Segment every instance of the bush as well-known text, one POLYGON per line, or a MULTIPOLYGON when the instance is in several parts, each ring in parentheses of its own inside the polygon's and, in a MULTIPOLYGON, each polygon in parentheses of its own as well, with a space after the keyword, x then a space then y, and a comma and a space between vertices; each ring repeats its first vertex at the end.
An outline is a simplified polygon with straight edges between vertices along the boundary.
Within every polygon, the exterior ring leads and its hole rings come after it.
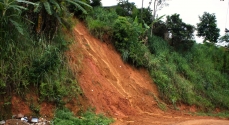
POLYGON ((93 11, 86 17, 86 20, 85 20, 89 30, 94 36, 102 40, 107 40, 105 39, 104 39, 104 35, 109 36, 109 38, 112 38, 113 34, 113 27, 114 21, 118 16, 114 10, 110 9, 105 9, 101 7, 95 7, 93 11))
POLYGON ((52 122, 54 123, 52 124, 59 125, 96 125, 94 124, 99 125, 108 125, 113 122, 113 120, 105 117, 106 116, 99 114, 101 115, 97 115, 90 111, 85 112, 87 113, 81 114, 80 118, 74 116, 73 113, 66 109, 62 109, 64 110, 57 110, 55 114, 55 116, 52 122))
POLYGON ((119 17, 119 18, 115 20, 114 29, 114 37, 115 44, 114 44, 116 48, 121 54, 123 58, 124 61, 128 61, 132 63, 136 66, 142 66, 146 67, 147 63, 148 65, 148 60, 147 53, 149 53, 148 49, 147 48, 142 42, 140 38, 143 36, 144 36, 144 32, 145 30, 142 26, 142 25, 138 23, 138 19, 136 17, 134 21, 133 21, 129 18, 123 17, 119 17))

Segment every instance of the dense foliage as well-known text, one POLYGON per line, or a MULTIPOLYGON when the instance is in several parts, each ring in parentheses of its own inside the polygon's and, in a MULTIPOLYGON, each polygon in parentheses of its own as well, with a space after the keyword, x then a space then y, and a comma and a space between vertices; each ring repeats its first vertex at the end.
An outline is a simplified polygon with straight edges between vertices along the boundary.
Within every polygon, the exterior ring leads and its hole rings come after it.
MULTIPOLYGON (((83 93, 67 63, 67 59, 64 53, 68 48, 68 46, 71 42, 71 38, 66 38, 65 35, 71 37, 71 29, 73 17, 71 13, 69 13, 68 8, 70 6, 76 7, 83 12, 86 13, 86 8, 91 8, 89 5, 79 0, 32 0, 28 1, 24 0, 1 0, 0 3, 0 120, 4 119, 11 118, 11 102, 12 96, 20 96, 25 103, 29 105, 30 109, 34 114, 39 115, 40 109, 40 104, 43 102, 50 103, 56 106, 56 108, 62 108, 68 100, 64 100, 67 96, 69 100, 73 99, 77 99, 78 95, 83 93), (30 94, 39 98, 26 98, 30 94)), ((90 112, 83 114, 87 119, 83 120, 82 124, 89 123, 109 124, 111 121, 106 119, 104 116, 96 116, 96 114, 90 112)), ((56 117, 55 124, 60 124, 65 123, 66 120, 56 117)), ((68 122, 65 124, 69 124, 72 122, 68 122)))
MULTIPOLYGON (((74 79, 66 76, 71 76, 71 74, 67 68, 64 53, 69 43, 67 42, 59 29, 60 25, 56 21, 62 22, 59 20, 60 14, 64 19, 68 19, 70 17, 67 15, 63 15, 60 13, 68 13, 68 11, 64 9, 64 5, 60 3, 62 1, 23 1, 11 0, 9 1, 1 1, 0 4, 1 5, 0 12, 2 15, 0 18, 0 24, 1 28, 0 37, 0 49, 1 57, 0 84, 1 94, 5 94, 9 95, 13 93, 16 93, 20 95, 25 95, 26 91, 29 91, 28 87, 39 87, 37 92, 40 96, 41 100, 47 99, 49 101, 59 101, 62 97, 67 95, 69 91, 66 91, 66 86, 70 85, 71 86, 76 83, 74 79), (39 17, 37 21, 45 26, 38 26, 41 24, 32 22, 28 19, 36 19, 37 15, 39 17), (34 31, 34 27, 38 27, 37 26, 41 28, 34 31), (34 9, 34 12, 30 11, 34 9), (49 30, 46 32, 47 28, 49 30), (55 25, 51 25, 51 23, 55 25)), ((78 5, 77 2, 84 4, 79 1, 69 1, 72 4, 78 5)), ((79 90, 77 86, 74 86, 72 91, 77 91, 79 90)))
MULTIPOLYGON (((194 26, 185 23, 180 19, 178 13, 167 17, 167 22, 160 21, 151 17, 145 18, 152 13, 150 9, 137 9, 135 5, 126 1, 120 2, 117 7, 110 8, 100 8, 100 0, 94 0, 91 2, 87 0, 46 0, 48 1, 32 0, 28 1, 22 0, 5 0, 0 2, 0 88, 0 101, 5 103, 0 108, 1 111, 8 111, 10 104, 10 95, 13 94, 23 96, 34 87, 41 103, 45 100, 53 103, 59 106, 64 104, 62 97, 69 96, 75 97, 82 92, 67 65, 64 52, 68 47, 69 41, 66 41, 62 29, 71 28, 72 14, 67 10, 69 9, 77 15, 82 17, 86 23, 90 32, 103 41, 110 40, 125 61, 132 64, 137 67, 144 67, 148 69, 151 76, 157 85, 160 92, 160 98, 166 102, 175 106, 180 103, 184 103, 190 105, 195 105, 204 110, 211 110, 216 108, 225 109, 229 109, 229 57, 228 48, 217 47, 212 43, 196 44, 193 38, 194 26), (86 12, 92 8, 88 4, 94 5, 93 11, 86 12), (167 32, 168 37, 164 38, 167 32), (77 95, 72 95, 72 91, 77 95)), ((73 114, 68 111, 57 111, 54 123, 63 123, 62 120, 67 124, 80 124, 96 122, 100 123, 109 124, 111 120, 107 120, 100 116, 95 116, 89 112, 83 115, 86 119, 80 119, 73 117, 73 114)), ((205 13, 200 19, 201 21, 197 26, 199 35, 204 37, 211 42, 216 42, 219 30, 216 27, 214 15, 205 13), (210 21, 206 22, 207 17, 210 21)), ((39 109, 30 106, 39 114, 39 109)), ((227 35, 221 39, 227 41, 227 35)))
MULTIPOLYGON (((99 29, 105 29, 105 27, 109 26, 109 32, 112 32, 111 40, 114 45, 121 55, 124 61, 126 61, 138 67, 146 67, 149 71, 160 92, 160 96, 165 102, 173 104, 175 106, 180 103, 185 103, 191 105, 195 105, 204 110, 211 110, 216 108, 225 109, 229 109, 229 99, 228 95, 229 83, 228 74, 229 54, 227 50, 221 47, 219 48, 212 44, 207 43, 203 44, 196 44, 194 40, 192 39, 194 30, 194 26, 185 23, 180 19, 178 13, 167 17, 167 23, 159 22, 152 28, 159 27, 157 30, 153 29, 153 34, 158 30, 158 34, 162 36, 164 32, 169 31, 172 35, 172 37, 168 37, 166 42, 163 38, 152 35, 151 37, 150 28, 147 24, 139 22, 137 18, 134 19, 129 16, 124 17, 116 15, 115 11, 112 11, 112 20, 110 20, 109 25, 101 25, 106 24, 106 20, 110 15, 105 15, 102 13, 112 10, 100 8, 96 8, 92 11, 94 12, 100 11, 100 13, 93 13, 87 17, 96 19, 97 23, 101 26, 99 29), (171 47, 170 41, 175 42, 171 47), (95 16, 101 18, 93 18, 95 16)), ((93 30, 89 27, 95 22, 89 20, 85 20, 90 30, 92 31, 97 30, 96 26, 93 30)), ((102 36, 110 35, 105 32, 100 30, 102 36)))
POLYGON ((204 13, 200 18, 199 16, 200 23, 197 24, 197 36, 202 37, 200 36, 204 37, 205 42, 206 41, 208 40, 210 42, 216 43, 219 36, 220 36, 219 34, 220 30, 217 27, 216 20, 217 22, 216 17, 214 14, 209 14, 211 13, 204 12, 204 13))
POLYGON ((171 45, 177 49, 185 48, 189 48, 193 45, 192 44, 189 46, 184 46, 188 44, 186 43, 192 43, 191 39, 192 41, 194 34, 193 36, 194 30, 194 26, 193 26, 189 24, 184 23, 182 20, 182 19, 179 18, 179 14, 174 14, 170 16, 167 16, 166 24, 168 31, 171 35, 171 45))

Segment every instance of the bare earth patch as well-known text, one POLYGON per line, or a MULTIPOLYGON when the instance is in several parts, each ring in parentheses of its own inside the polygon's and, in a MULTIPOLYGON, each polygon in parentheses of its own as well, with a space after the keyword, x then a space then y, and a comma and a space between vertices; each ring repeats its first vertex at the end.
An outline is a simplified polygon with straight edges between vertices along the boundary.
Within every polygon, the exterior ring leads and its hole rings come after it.
MULTIPOLYGON (((161 125, 165 124, 174 125, 224 125, 229 124, 229 120, 218 120, 215 118, 210 117, 206 117, 192 116, 182 111, 176 111, 168 109, 167 111, 163 111, 159 108, 156 101, 152 95, 158 97, 157 87, 153 81, 150 77, 148 71, 142 68, 138 69, 135 68, 122 61, 120 56, 109 42, 109 41, 102 42, 96 38, 92 37, 86 28, 83 23, 78 23, 74 30, 75 38, 75 42, 71 45, 70 50, 66 53, 69 57, 69 63, 71 67, 74 71, 79 81, 81 87, 91 106, 95 106, 97 113, 103 113, 106 115, 111 116, 117 121, 112 125, 124 125, 128 124, 133 125, 149 125, 156 124, 161 125), (80 62, 81 67, 77 66, 80 62)), ((187 107, 181 107, 182 110, 187 110, 187 107)), ((188 107, 190 111, 196 108, 188 107)))

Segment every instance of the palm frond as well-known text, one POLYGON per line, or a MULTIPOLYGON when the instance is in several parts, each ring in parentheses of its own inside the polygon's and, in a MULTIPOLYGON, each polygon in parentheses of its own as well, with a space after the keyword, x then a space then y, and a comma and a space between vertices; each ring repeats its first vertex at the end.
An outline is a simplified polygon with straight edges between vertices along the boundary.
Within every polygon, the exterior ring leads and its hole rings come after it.
POLYGON ((15 1, 27 4, 37 5, 37 4, 29 1, 23 0, 17 0, 15 1))
POLYGON ((155 23, 162 19, 165 15, 164 15, 160 16, 160 17, 155 19, 151 24, 150 26, 152 27, 155 23))
POLYGON ((91 6, 83 2, 76 0, 65 0, 70 3, 71 3, 77 7, 82 11, 83 11, 83 13, 87 14, 87 11, 80 5, 78 3, 82 4, 88 7, 93 8, 91 6))
POLYGON ((16 5, 9 5, 8 8, 11 8, 17 10, 21 10, 19 11, 23 10, 27 10, 28 9, 22 6, 16 5))
POLYGON ((42 7, 42 3, 40 2, 35 3, 38 5, 36 6, 35 7, 34 12, 38 13, 38 11, 39 13, 42 7))
POLYGON ((43 4, 47 13, 50 15, 52 15, 52 11, 50 5, 48 1, 44 1, 46 2, 43 2, 43 4))
POLYGON ((75 2, 78 3, 79 3, 92 9, 92 6, 91 6, 84 2, 79 0, 70 0, 75 2))
POLYGON ((50 2, 54 5, 55 5, 56 8, 59 12, 61 9, 61 8, 59 4, 56 0, 50 0, 50 2))
POLYGON ((23 29, 20 24, 15 21, 11 19, 10 20, 10 21, 15 27, 20 34, 24 35, 23 30, 23 29))

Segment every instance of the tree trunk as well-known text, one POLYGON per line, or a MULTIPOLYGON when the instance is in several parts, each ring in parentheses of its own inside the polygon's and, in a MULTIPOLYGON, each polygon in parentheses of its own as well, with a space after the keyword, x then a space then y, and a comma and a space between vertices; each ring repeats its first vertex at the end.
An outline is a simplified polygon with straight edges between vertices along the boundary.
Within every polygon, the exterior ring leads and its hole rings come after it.
POLYGON ((144 0, 142 0, 142 4, 141 13, 141 21, 143 20, 143 16, 142 18, 143 12, 143 4, 144 0))

